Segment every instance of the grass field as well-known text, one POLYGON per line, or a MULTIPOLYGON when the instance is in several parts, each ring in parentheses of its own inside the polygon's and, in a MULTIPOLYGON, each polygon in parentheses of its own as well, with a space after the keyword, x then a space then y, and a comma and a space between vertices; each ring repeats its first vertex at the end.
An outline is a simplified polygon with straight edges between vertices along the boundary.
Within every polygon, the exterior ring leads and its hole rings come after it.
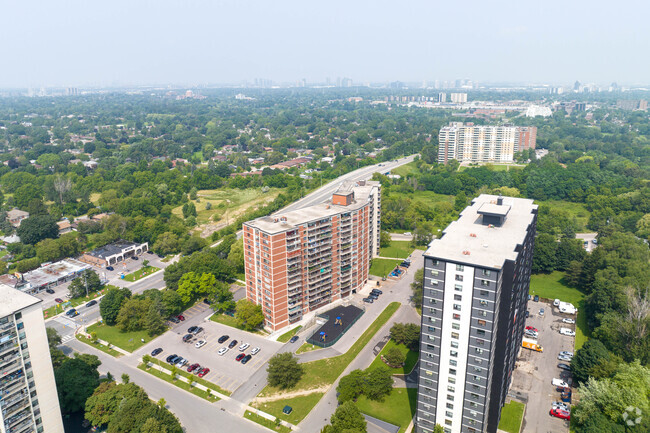
POLYGON ((71 299, 61 304, 57 304, 44 310, 43 311, 45 320, 57 315, 70 308, 76 307, 80 305, 84 304, 93 299, 100 297, 110 288, 116 287, 112 285, 106 285, 103 289, 97 292, 90 293, 88 297, 83 296, 81 297, 71 299))
MULTIPOLYGON (((305 368, 305 373, 296 386, 292 391, 316 389, 321 386, 333 384, 347 366, 359 353, 370 340, 398 309, 401 304, 397 302, 393 302, 386 307, 383 311, 358 339, 356 343, 344 354, 335 357, 309 362, 302 364, 305 368)), ((278 393, 281 390, 267 385, 259 396, 266 396, 278 393)))
POLYGON ((365 414, 400 427, 399 433, 405 432, 412 419, 416 409, 417 395, 417 389, 413 388, 393 388, 390 394, 385 398, 383 402, 372 401, 363 396, 358 399, 357 404, 360 411, 365 414))
POLYGON ((381 366, 385 366, 391 370, 392 374, 409 374, 417 362, 420 353, 411 350, 402 344, 397 344, 392 341, 394 340, 389 340, 388 342, 372 363, 369 368, 373 368, 381 366), (391 347, 397 347, 402 353, 406 355, 406 361, 402 367, 394 368, 390 368, 381 360, 380 356, 386 353, 391 347))
POLYGON ((455 197, 451 195, 438 194, 434 192, 430 191, 417 191, 417 193, 405 193, 390 191, 390 198, 406 198, 410 199, 413 203, 419 202, 428 205, 434 205, 437 203, 447 202, 453 205, 454 203, 455 197))
POLYGON ((282 433, 287 433, 291 431, 291 429, 285 426, 281 425, 276 425, 274 422, 247 410, 244 414, 244 418, 248 419, 269 429, 275 431, 282 433))
POLYGON ((150 374, 175 386, 189 392, 206 400, 210 402, 215 402, 221 400, 213 394, 206 391, 201 390, 183 381, 176 379, 177 380, 172 380, 169 374, 164 373, 158 370, 151 368, 147 369, 144 364, 141 363, 137 368, 150 374))
POLYGON ((296 354, 299 354, 315 350, 321 349, 321 347, 308 343, 303 343, 303 344, 296 352, 296 354))
POLYGON ((586 231, 586 225, 590 216, 590 211, 581 203, 576 203, 565 201, 549 200, 547 201, 536 201, 537 204, 547 206, 551 209, 551 214, 561 211, 566 212, 570 218, 575 217, 576 221, 578 225, 577 232, 581 232, 586 231))
MULTIPOLYGON (((197 194, 197 200, 189 200, 195 205, 197 212, 197 222, 198 226, 214 223, 225 226, 247 211, 273 201, 279 194, 282 190, 275 188, 271 188, 268 192, 263 193, 261 188, 250 188, 245 190, 235 189, 200 190, 197 194), (211 205, 211 209, 206 209, 207 202, 211 205)), ((182 218, 182 206, 173 209, 172 213, 182 218)))
POLYGON ((401 258, 403 259, 408 257, 414 250, 415 248, 412 247, 410 241, 391 241, 390 246, 380 249, 380 256, 384 257, 401 258))
POLYGON ((132 273, 125 275, 124 280, 132 282, 139 280, 156 272, 160 270, 159 268, 151 266, 146 266, 132 273))
MULTIPOLYGON (((237 323, 236 319, 232 316, 224 314, 216 313, 210 317, 210 320, 228 326, 241 330, 245 332, 249 332, 251 331, 246 331, 241 327, 237 323)), ((269 334, 265 331, 261 329, 253 332, 254 334, 263 335, 267 335, 269 334)))
POLYGON ((295 425, 304 419, 318 402, 324 394, 320 392, 316 392, 307 395, 291 398, 277 400, 264 403, 254 404, 253 406, 271 415, 295 425), (289 415, 284 414, 282 411, 286 405, 291 406, 293 410, 289 415))
POLYGON ((94 348, 110 355, 116 358, 122 356, 122 353, 103 345, 98 343, 93 343, 87 338, 78 334, 74 335, 79 341, 84 343, 94 348))
POLYGON ((372 263, 370 268, 369 273, 376 276, 381 277, 387 276, 394 268, 402 262, 402 260, 384 259, 376 258, 372 259, 372 263))
POLYGON ((291 337, 293 337, 302 327, 302 325, 300 325, 278 337, 277 341, 283 343, 285 343, 289 341, 291 337))
POLYGON ((569 287, 564 283, 564 273, 559 271, 555 271, 550 274, 535 274, 531 276, 531 281, 529 293, 533 296, 538 294, 541 298, 554 299, 559 299, 564 302, 568 302, 574 305, 579 310, 576 318, 576 326, 575 349, 580 348, 588 339, 590 334, 584 310, 584 293, 575 288, 569 287))
POLYGON ((416 162, 411 162, 409 163, 401 166, 391 170, 391 174, 395 174, 399 175, 403 177, 407 177, 409 175, 415 175, 419 173, 419 171, 416 166, 416 162))
POLYGON ((498 428, 509 433, 519 433, 525 408, 524 404, 513 400, 509 403, 505 404, 501 411, 501 417, 498 428))
POLYGON ((98 338, 108 342, 120 348, 129 352, 132 352, 152 340, 147 331, 122 332, 115 326, 110 326, 98 323, 87 327, 87 332, 90 333, 95 332, 98 338))

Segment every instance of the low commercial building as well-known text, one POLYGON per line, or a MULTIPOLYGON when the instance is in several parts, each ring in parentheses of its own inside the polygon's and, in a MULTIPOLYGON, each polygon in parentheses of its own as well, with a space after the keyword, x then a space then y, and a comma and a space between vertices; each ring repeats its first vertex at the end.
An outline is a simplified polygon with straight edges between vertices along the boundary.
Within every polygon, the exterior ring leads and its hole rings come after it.
POLYGON ((36 269, 23 274, 15 275, 30 284, 27 291, 30 293, 37 293, 50 287, 54 287, 77 278, 80 275, 86 270, 91 269, 91 266, 74 259, 65 259, 60 261, 43 265, 36 269))
POLYGON ((96 249, 92 251, 84 253, 80 258, 81 261, 100 267, 111 266, 131 257, 142 254, 148 250, 148 243, 139 244, 131 241, 120 240, 96 249))
POLYGON ((54 375, 41 304, 41 300, 22 292, 0 285, 0 354, 2 365, 2 376, 0 380, 1 407, 0 418, 2 422, 0 430, 4 432, 32 432, 63 433, 64 431, 54 375))

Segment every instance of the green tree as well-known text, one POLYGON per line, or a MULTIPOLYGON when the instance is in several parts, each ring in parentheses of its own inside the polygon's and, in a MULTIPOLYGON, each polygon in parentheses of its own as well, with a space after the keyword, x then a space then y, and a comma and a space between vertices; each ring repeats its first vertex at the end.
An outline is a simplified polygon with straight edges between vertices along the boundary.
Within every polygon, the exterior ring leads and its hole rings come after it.
POLYGON ((180 314, 183 310, 184 305, 181 296, 176 291, 167 289, 162 292, 162 301, 165 310, 168 316, 180 314))
POLYGON ((128 374, 124 373, 121 375, 122 383, 126 384, 129 383, 130 379, 130 376, 128 374))
POLYGON ((411 299, 413 303, 416 308, 422 308, 423 293, 423 289, 424 277, 423 268, 419 268, 415 273, 413 282, 411 284, 412 295, 411 299))
POLYGON ((108 290, 102 298, 100 302, 100 313, 105 324, 112 326, 116 325, 118 316, 122 305, 125 300, 131 297, 131 291, 126 288, 118 289, 120 288, 109 288, 108 290))
POLYGON ((179 239, 178 235, 172 232, 165 232, 158 236, 155 243, 153 245, 152 250, 159 254, 166 255, 178 253, 180 250, 181 243, 179 239))
POLYGON ((182 255, 189 255, 196 251, 199 251, 207 246, 207 240, 198 236, 190 236, 182 243, 181 250, 182 255))
POLYGON ((154 418, 148 418, 145 422, 140 429, 140 433, 167 433, 168 431, 166 426, 161 424, 159 421, 154 418))
POLYGON ((264 315, 261 306, 253 303, 245 299, 241 299, 236 303, 235 317, 238 326, 246 330, 250 331, 258 329, 264 322, 264 315))
POLYGON ((387 363, 391 366, 395 367, 400 366, 405 362, 406 358, 405 354, 396 347, 391 347, 383 356, 387 363))
POLYGON ((83 296, 86 296, 86 293, 90 294, 100 290, 103 286, 97 273, 91 269, 83 272, 81 276, 74 279, 68 287, 70 296, 71 298, 75 298, 83 296))
POLYGON ((57 349, 59 345, 60 345, 62 340, 61 337, 56 329, 47 326, 46 331, 48 343, 50 350, 55 349, 57 349))
POLYGON ((337 387, 338 398, 339 404, 349 400, 356 401, 356 399, 364 393, 366 384, 366 373, 359 369, 355 369, 347 375, 341 378, 337 387))
POLYGON ((586 383, 589 377, 601 378, 603 376, 596 376, 595 373, 612 359, 610 354, 602 343, 595 338, 591 338, 577 351, 574 358, 571 363, 571 369, 574 379, 579 383, 586 383))
POLYGON ((337 407, 337 408, 330 420, 331 428, 327 433, 348 433, 352 432, 357 433, 362 433, 367 431, 367 424, 365 419, 356 405, 352 401, 347 401, 337 407))
POLYGON ((166 329, 166 325, 163 317, 162 310, 162 306, 159 302, 155 301, 150 304, 143 322, 143 327, 147 330, 149 335, 153 336, 162 334, 166 329))
POLYGON ((63 362, 61 366, 55 370, 55 378, 61 411, 66 414, 76 412, 82 410, 85 406, 85 402, 92 394, 94 390, 99 384, 99 375, 98 371, 79 358, 69 358, 63 362))
POLYGON ((297 358, 290 352, 275 354, 269 361, 269 364, 267 368, 269 385, 283 389, 292 388, 298 383, 304 373, 303 365, 299 364, 297 358))
POLYGON ((364 393, 370 400, 383 401, 384 398, 391 393, 393 385, 392 375, 389 369, 383 365, 367 371, 366 384, 364 393))
POLYGON ((17 230, 17 233, 23 243, 34 245, 43 240, 49 238, 58 238, 59 234, 58 226, 54 218, 48 215, 35 215, 23 220, 17 230))
POLYGON ((141 330, 145 328, 145 323, 148 318, 148 312, 153 303, 152 299, 144 299, 137 297, 128 299, 123 303, 118 314, 116 326, 123 332, 129 332, 141 330))
POLYGON ((436 424, 434 427, 433 433, 444 433, 444 429, 440 424, 436 424))
POLYGON ((238 240, 240 241, 234 242, 231 246, 230 251, 228 255, 228 259, 235 267, 237 272, 241 273, 244 272, 244 257, 243 240, 238 240))
POLYGON ((383 248, 389 247, 391 243, 391 237, 389 232, 387 231, 382 230, 380 233, 380 247, 383 248))
POLYGON ((464 191, 460 191, 456 196, 455 198, 454 205, 454 210, 458 211, 459 212, 463 210, 467 205, 468 201, 467 197, 464 191))
POLYGON ((532 265, 532 273, 549 273, 556 269, 557 261, 556 253, 558 244, 554 236, 546 233, 541 233, 535 240, 532 265))

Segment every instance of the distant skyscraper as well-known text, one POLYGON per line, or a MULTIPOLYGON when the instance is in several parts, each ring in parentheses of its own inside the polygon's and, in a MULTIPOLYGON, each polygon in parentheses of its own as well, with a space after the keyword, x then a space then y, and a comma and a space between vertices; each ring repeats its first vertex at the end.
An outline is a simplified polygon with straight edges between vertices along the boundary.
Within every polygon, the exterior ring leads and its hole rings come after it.
POLYGON ((7 287, 0 287, 0 357, 2 365, 2 375, 0 379, 0 400, 2 424, 1 432, 31 432, 64 433, 63 426, 41 304, 41 300, 18 290, 7 287))
POLYGON ((581 83, 578 81, 577 80, 574 84, 573 89, 575 92, 579 92, 581 87, 581 83))
POLYGON ((531 148, 535 149, 537 127, 494 126, 484 125, 464 124, 460 122, 451 122, 449 126, 442 127, 439 132, 439 139, 438 162, 445 164, 453 159, 462 162, 513 162, 515 152, 531 148))
POLYGON ((425 253, 420 346, 420 365, 415 432, 420 433, 431 433, 439 423, 446 433, 496 433, 501 411, 509 388, 517 356, 521 349, 536 227, 537 207, 532 200, 516 198, 503 198, 484 194, 473 200, 472 205, 464 209, 459 219, 453 222, 444 230, 441 238, 433 241, 425 253))
POLYGON ((443 103, 445 103, 447 98, 446 99, 446 94, 447 93, 441 92, 439 93, 438 94, 438 102, 443 103))
POLYGON ((467 101, 467 93, 451 93, 450 98, 451 96, 451 102, 454 103, 466 103, 467 101))

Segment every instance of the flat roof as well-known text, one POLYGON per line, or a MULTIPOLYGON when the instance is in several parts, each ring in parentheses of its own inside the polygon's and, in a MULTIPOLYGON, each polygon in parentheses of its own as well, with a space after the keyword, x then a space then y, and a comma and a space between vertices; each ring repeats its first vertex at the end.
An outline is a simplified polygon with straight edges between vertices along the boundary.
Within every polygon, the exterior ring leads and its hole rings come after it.
POLYGON ((121 254, 125 249, 141 245, 141 244, 129 241, 120 240, 104 246, 95 249, 87 253, 92 256, 102 258, 106 258, 114 255, 121 254))
POLYGON ((505 220, 501 226, 497 227, 482 224, 483 217, 479 211, 484 206, 488 205, 488 210, 496 206, 498 196, 494 195, 483 194, 472 201, 472 205, 462 211, 459 219, 453 222, 444 230, 441 238, 433 240, 425 253, 426 256, 452 262, 465 263, 469 265, 495 269, 501 269, 506 260, 515 260, 517 256, 516 247, 524 242, 528 227, 533 221, 538 206, 530 199, 504 197, 502 207, 509 207, 505 220))
POLYGON ((503 217, 507 216, 510 209, 510 206, 506 204, 500 205, 493 203, 484 202, 480 206, 477 212, 482 215, 491 215, 503 217))
POLYGON ((4 317, 31 306, 42 302, 41 300, 33 296, 27 294, 19 290, 0 285, 0 317, 4 317))
POLYGON ((90 266, 75 259, 65 259, 60 261, 45 265, 24 274, 23 279, 31 283, 33 288, 37 288, 50 283, 55 282, 62 278, 67 277, 80 272, 86 269, 90 269, 90 266))
POLYGON ((332 204, 331 199, 323 203, 297 210, 259 218, 245 223, 250 226, 261 230, 270 234, 280 233, 294 228, 299 225, 359 209, 367 203, 373 188, 377 187, 381 183, 374 181, 368 181, 361 186, 351 182, 345 182, 332 194, 346 195, 354 191, 355 197, 350 205, 345 206, 332 204))

